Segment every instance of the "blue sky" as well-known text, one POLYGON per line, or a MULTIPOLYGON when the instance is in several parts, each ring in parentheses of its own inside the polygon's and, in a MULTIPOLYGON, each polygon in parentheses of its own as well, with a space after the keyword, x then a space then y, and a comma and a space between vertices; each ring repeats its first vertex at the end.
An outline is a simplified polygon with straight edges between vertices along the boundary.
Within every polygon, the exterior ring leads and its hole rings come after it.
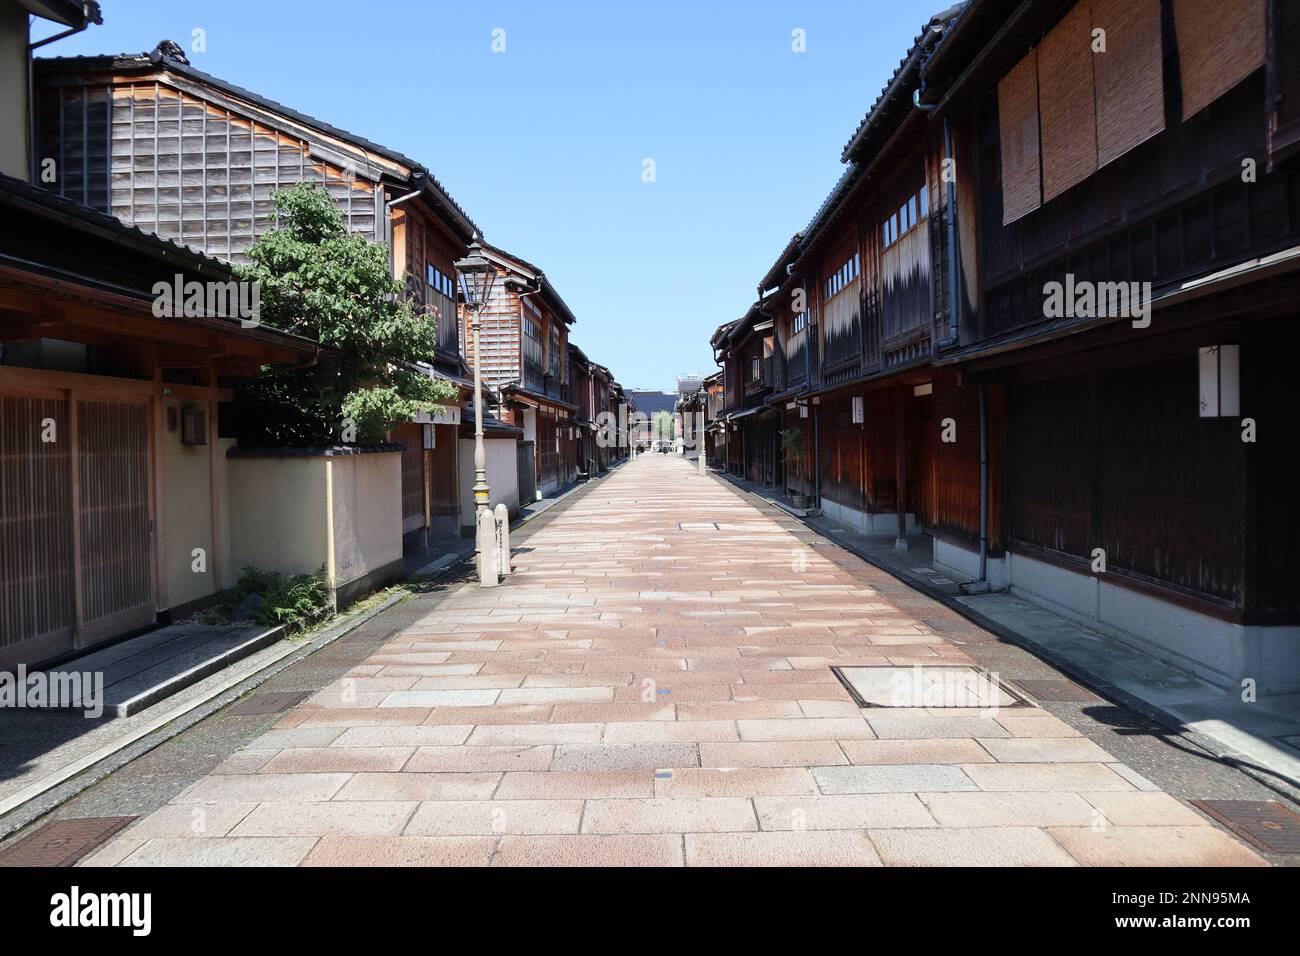
POLYGON ((629 388, 672 388, 676 373, 714 370, 707 337, 718 324, 739 316, 754 298, 756 284, 793 232, 804 226, 840 174, 839 152, 928 18, 948 0, 867 0, 613 3, 541 2, 450 4, 435 0, 300 3, 293 0, 103 0, 104 24, 44 48, 43 55, 140 52, 169 37, 189 51, 194 28, 205 30, 207 51, 188 53, 194 66, 405 153, 428 166, 494 243, 543 268, 579 318, 571 337, 629 388), (805 30, 807 52, 792 52, 792 30, 805 30), (493 30, 504 29, 505 52, 492 52, 493 30), (655 182, 642 181, 645 159, 654 160, 655 182))

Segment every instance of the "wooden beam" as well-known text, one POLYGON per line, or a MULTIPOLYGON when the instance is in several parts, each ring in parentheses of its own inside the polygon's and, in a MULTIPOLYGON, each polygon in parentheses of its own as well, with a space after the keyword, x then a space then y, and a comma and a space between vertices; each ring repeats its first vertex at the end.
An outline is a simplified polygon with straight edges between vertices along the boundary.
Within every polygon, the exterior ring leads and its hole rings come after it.
POLYGON ((218 404, 216 384, 217 380, 215 359, 210 359, 208 366, 209 391, 208 404, 208 433, 211 521, 212 525, 210 559, 214 590, 219 593, 223 588, 222 571, 221 522, 222 512, 219 473, 220 459, 218 455, 218 404))

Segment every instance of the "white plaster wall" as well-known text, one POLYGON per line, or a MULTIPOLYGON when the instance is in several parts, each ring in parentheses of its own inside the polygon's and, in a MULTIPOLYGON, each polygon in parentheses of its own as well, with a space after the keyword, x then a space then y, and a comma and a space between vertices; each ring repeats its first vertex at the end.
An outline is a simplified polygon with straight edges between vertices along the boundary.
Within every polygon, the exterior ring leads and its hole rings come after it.
MULTIPOLYGON (((979 555, 977 550, 965 547, 960 544, 935 537, 934 542, 934 564, 938 570, 949 571, 954 578, 963 579, 979 580, 979 555)), ((1006 560, 1001 557, 988 557, 986 563, 986 574, 989 587, 995 590, 1006 588, 1007 580, 1006 560)))
POLYGON ((1099 576, 1063 569, 1023 554, 1009 554, 1009 579, 1011 592, 1097 630, 1173 666, 1182 668, 1224 688, 1238 688, 1245 677, 1255 680, 1260 695, 1300 692, 1300 627, 1245 626, 1225 621, 1123 586, 1099 576))
POLYGON ((335 585, 342 586, 402 558, 401 472, 401 454, 395 452, 324 458, 332 473, 335 567, 335 585))
MULTIPOLYGON (((897 513, 879 514, 872 514, 834 501, 824 495, 821 502, 821 510, 825 515, 843 523, 866 535, 897 535, 897 513)), ((914 514, 909 512, 905 517, 905 526, 909 534, 918 532, 918 528, 914 514)))
POLYGON ((237 570, 245 564, 281 572, 311 573, 327 562, 326 458, 322 457, 280 458, 232 458, 227 463, 231 508, 231 562, 237 570))
MULTIPOLYGON (((485 438, 487 482, 490 488, 490 500, 493 507, 498 503, 505 503, 511 514, 516 515, 520 506, 517 464, 517 441, 513 438, 485 438)), ((475 482, 474 469, 474 439, 461 437, 458 451, 459 469, 460 520, 463 534, 466 529, 472 533, 475 511, 472 489, 475 482)))

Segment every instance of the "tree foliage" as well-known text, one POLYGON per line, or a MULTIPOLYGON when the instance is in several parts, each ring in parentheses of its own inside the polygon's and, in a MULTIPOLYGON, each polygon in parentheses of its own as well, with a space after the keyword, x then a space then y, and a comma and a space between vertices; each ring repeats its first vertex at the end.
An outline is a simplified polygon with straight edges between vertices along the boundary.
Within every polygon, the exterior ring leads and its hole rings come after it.
POLYGON ((261 377, 240 390, 241 427, 255 443, 288 446, 329 445, 352 437, 346 424, 354 424, 356 442, 378 442, 393 423, 411 420, 418 411, 431 411, 457 394, 454 386, 423 373, 416 365, 433 363, 437 315, 402 298, 402 284, 391 276, 387 247, 348 233, 338 207, 326 191, 312 183, 301 183, 273 195, 281 226, 259 237, 248 250, 249 264, 239 268, 241 280, 260 282, 261 320, 268 325, 312 339, 337 352, 309 367, 266 369, 261 377))

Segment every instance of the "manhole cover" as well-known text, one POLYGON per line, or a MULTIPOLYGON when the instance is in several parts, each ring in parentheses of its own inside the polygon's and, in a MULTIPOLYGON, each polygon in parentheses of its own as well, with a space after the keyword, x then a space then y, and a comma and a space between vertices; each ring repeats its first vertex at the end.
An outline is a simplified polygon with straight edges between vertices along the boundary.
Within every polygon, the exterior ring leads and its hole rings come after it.
POLYGON ((134 816, 58 820, 48 823, 0 852, 0 867, 53 867, 70 866, 137 818, 134 816))
POLYGON ((1018 679, 1013 682, 1038 700, 1049 701, 1082 702, 1097 702, 1102 699, 1070 680, 1062 679, 1018 679))
POLYGON ((1295 854, 1300 852, 1300 815, 1275 801, 1199 800, 1191 800, 1192 804, 1221 822, 1238 835, 1267 852, 1295 854))
POLYGON ((308 696, 307 692, 270 692, 253 695, 232 708, 228 713, 232 715, 247 716, 266 715, 284 711, 302 701, 308 696))
POLYGON ((918 665, 910 667, 885 666, 837 667, 831 668, 861 707, 908 708, 914 707, 953 708, 984 708, 1021 706, 1027 703, 1004 686, 992 675, 973 667, 956 665, 925 666, 918 665))

